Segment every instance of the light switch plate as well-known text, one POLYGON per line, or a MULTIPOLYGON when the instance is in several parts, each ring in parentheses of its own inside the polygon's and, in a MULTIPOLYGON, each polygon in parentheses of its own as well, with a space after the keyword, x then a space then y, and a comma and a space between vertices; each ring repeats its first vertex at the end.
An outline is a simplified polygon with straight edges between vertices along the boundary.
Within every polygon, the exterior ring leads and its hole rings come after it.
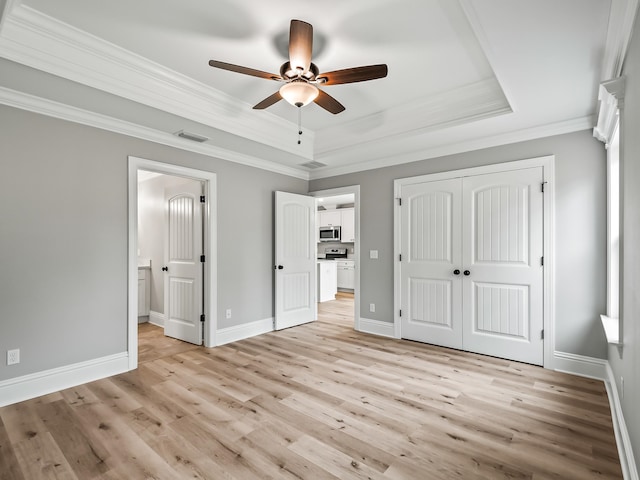
POLYGON ((378 250, 370 250, 370 259, 378 259, 378 250))

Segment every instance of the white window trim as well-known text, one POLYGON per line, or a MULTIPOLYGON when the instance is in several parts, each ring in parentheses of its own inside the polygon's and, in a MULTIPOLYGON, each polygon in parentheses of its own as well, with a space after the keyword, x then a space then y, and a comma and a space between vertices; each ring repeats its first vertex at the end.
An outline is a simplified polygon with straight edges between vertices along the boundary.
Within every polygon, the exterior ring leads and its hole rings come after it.
POLYGON ((622 129, 620 123, 620 113, 624 104, 625 77, 624 76, 601 83, 599 91, 599 100, 600 104, 597 124, 594 130, 594 136, 599 140, 605 143, 607 150, 607 313, 600 316, 608 344, 622 345, 623 331, 623 325, 620 318, 620 307, 623 293, 620 287, 621 283, 622 265, 620 261, 620 253, 623 247, 621 233, 620 213, 621 205, 618 200, 618 259, 612 258, 612 220, 611 211, 613 194, 617 195, 620 200, 620 188, 614 190, 611 185, 612 155, 617 155, 619 168, 622 155, 619 144, 619 139, 622 134, 622 129))

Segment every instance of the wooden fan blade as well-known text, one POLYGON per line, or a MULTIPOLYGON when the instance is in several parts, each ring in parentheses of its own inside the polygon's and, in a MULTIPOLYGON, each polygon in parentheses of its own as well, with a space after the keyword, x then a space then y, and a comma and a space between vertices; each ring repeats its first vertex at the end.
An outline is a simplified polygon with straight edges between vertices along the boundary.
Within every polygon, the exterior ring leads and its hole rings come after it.
POLYGON ((289 59, 292 69, 300 68, 305 72, 309 70, 311 62, 313 39, 313 29, 312 25, 306 22, 298 20, 291 20, 289 40, 289 59))
POLYGON ((333 114, 337 114, 345 110, 345 107, 334 98, 318 88, 319 93, 314 102, 321 107, 333 114))
POLYGON ((209 60, 209 65, 213 67, 235 72, 256 77, 268 79, 273 80, 280 80, 281 78, 279 75, 250 68, 232 64, 213 60, 209 60))
POLYGON ((388 68, 386 64, 380 64, 378 65, 373 65, 349 68, 326 73, 318 74, 318 79, 327 78, 326 82, 322 83, 324 85, 331 85, 352 83, 371 80, 386 77, 388 72, 388 68))
POLYGON ((276 92, 263 100, 254 106, 253 109, 264 109, 276 103, 282 99, 281 95, 280 95, 279 91, 276 91, 276 92))

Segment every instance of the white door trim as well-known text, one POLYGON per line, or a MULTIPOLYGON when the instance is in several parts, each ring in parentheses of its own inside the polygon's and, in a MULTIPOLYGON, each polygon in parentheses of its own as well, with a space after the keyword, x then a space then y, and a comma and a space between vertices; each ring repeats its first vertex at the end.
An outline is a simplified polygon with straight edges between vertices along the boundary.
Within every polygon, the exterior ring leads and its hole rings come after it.
POLYGON ((128 160, 128 315, 128 337, 127 346, 129 367, 130 371, 138 367, 137 303, 138 293, 137 282, 138 204, 138 169, 146 170, 168 175, 185 177, 204 182, 205 186, 204 192, 207 197, 204 228, 205 236, 204 253, 206 257, 204 277, 205 283, 204 299, 206 320, 204 327, 204 346, 209 347, 215 346, 215 336, 217 329, 217 237, 216 233, 217 217, 217 198, 216 173, 130 156, 128 160))
POLYGON ((354 279, 354 329, 361 332, 360 303, 360 273, 361 269, 360 254, 360 185, 348 186, 310 192, 309 195, 316 197, 327 197, 346 194, 354 194, 354 211, 355 233, 354 254, 355 266, 356 264, 354 279))
POLYGON ((401 300, 401 283, 399 254, 401 254, 401 217, 400 202, 402 187, 406 185, 506 171, 537 167, 542 167, 543 171, 544 190, 543 219, 544 284, 543 288, 544 360, 543 367, 555 369, 554 355, 555 349, 555 261, 554 254, 555 238, 554 234, 555 216, 555 155, 547 156, 488 165, 425 175, 394 180, 394 338, 401 338, 401 320, 400 316, 401 300))

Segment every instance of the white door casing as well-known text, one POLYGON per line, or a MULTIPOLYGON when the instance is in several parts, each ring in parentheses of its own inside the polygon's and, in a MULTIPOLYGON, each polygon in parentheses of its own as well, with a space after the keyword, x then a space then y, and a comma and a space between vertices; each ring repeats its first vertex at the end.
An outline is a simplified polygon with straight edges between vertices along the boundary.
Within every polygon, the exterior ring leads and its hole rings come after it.
POLYGON ((275 192, 275 318, 274 327, 278 330, 316 320, 316 228, 315 224, 316 214, 316 199, 312 197, 284 192, 275 192))
POLYGON ((543 169, 550 157, 536 159, 442 174, 435 174, 396 182, 396 193, 403 206, 396 209, 396 252, 402 255, 402 261, 396 261, 396 296, 401 313, 397 319, 397 336, 541 365, 545 363, 542 332, 551 310, 549 303, 545 304, 545 282, 552 278, 540 263, 546 247, 550 251, 549 240, 544 235, 544 226, 549 230, 551 222, 544 222, 546 206, 541 188, 545 178, 543 169), (449 245, 461 254, 446 251, 449 245))
POLYGON ((543 195, 541 188, 543 177, 542 167, 526 169, 463 178, 463 238, 462 245, 464 270, 470 275, 463 275, 463 344, 465 350, 542 365, 543 361, 543 267, 541 262, 543 254, 543 195))
POLYGON ((191 181, 182 185, 165 189, 166 236, 165 245, 165 276, 164 289, 165 335, 195 344, 202 345, 202 324, 200 316, 203 312, 203 266, 201 260, 203 249, 203 211, 201 202, 202 186, 200 182, 191 181))
POLYGON ((405 186, 402 191, 403 203, 401 222, 403 226, 401 250, 402 254, 402 277, 401 281, 402 301, 402 337, 458 349, 462 348, 462 276, 453 272, 461 269, 461 184, 459 178, 405 186))

